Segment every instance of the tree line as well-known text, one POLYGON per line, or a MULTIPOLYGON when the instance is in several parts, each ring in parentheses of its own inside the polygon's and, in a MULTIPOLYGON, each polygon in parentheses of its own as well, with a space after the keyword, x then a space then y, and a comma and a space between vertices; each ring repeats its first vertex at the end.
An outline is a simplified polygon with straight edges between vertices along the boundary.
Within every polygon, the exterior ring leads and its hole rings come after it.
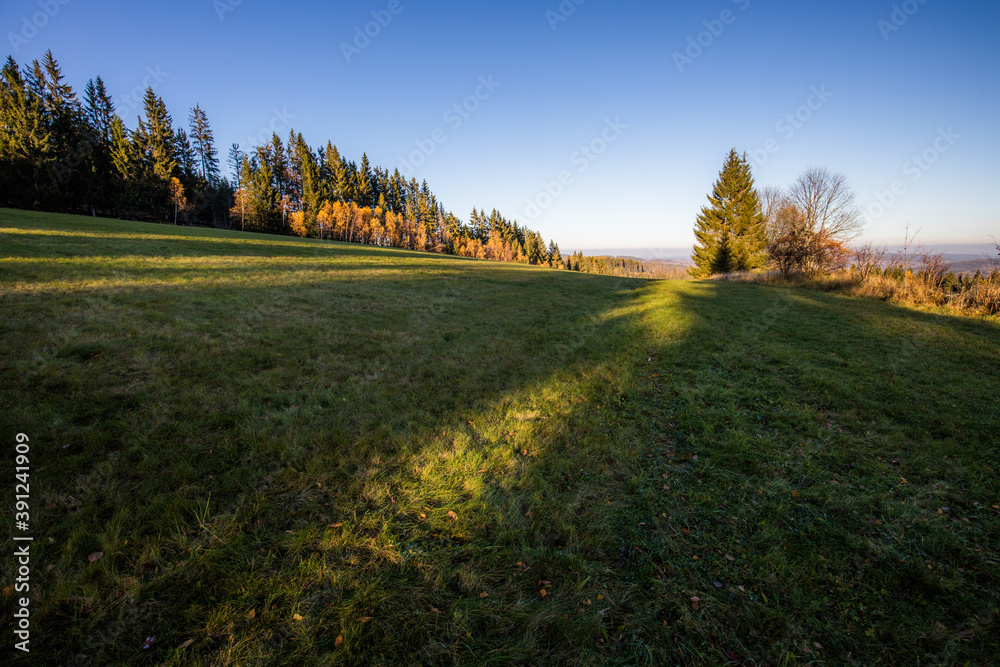
POLYGON ((219 153, 207 114, 197 105, 189 111, 187 127, 178 127, 163 100, 148 86, 134 130, 127 128, 100 76, 87 81, 82 101, 67 82, 50 50, 23 69, 9 56, 0 74, 0 204, 16 208, 78 212, 148 221, 196 224, 438 252, 478 258, 582 270, 563 260, 558 244, 492 210, 474 208, 467 223, 448 211, 426 183, 371 165, 365 153, 358 163, 343 156, 331 141, 315 150, 294 129, 284 140, 275 133, 267 143, 245 150, 233 143, 226 157, 234 178, 222 177, 219 153))

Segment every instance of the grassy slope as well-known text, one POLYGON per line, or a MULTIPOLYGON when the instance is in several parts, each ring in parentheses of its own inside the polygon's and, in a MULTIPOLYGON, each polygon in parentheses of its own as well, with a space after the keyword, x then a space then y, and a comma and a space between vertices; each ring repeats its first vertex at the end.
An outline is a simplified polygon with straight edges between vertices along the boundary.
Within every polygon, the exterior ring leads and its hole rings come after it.
MULTIPOLYGON (((36 606, 31 664, 639 664, 812 663, 989 664, 1000 651, 999 327, 992 321, 958 319, 803 290, 705 282, 639 282, 349 245, 0 210, 0 426, 8 443, 19 430, 32 436, 36 606)), ((5 598, 0 629, 10 638, 13 598, 5 598)), ((10 581, 12 560, 3 558, 4 585, 10 581)))

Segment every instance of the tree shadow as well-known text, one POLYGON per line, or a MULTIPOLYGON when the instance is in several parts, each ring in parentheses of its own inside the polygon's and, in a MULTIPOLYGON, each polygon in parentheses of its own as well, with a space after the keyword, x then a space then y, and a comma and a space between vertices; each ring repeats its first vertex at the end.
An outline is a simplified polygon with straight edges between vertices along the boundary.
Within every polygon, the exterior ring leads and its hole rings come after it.
MULTIPOLYGON (((384 658, 438 659, 464 642, 473 628, 509 624, 501 635, 521 644, 525 660, 548 652, 545 634, 529 632, 551 615, 535 581, 549 560, 560 562, 603 553, 605 537, 590 538, 587 528, 607 513, 589 506, 609 483, 600 479, 573 493, 570 465, 590 466, 587 476, 614 469, 614 462, 590 461, 595 446, 617 457, 620 437, 607 433, 610 408, 620 397, 617 361, 633 330, 625 312, 637 282, 447 259, 405 264, 406 276, 367 275, 221 286, 211 280, 177 285, 83 285, 68 295, 55 291, 7 296, 13 316, 0 331, 15 363, 5 364, 4 377, 21 388, 3 400, 10 422, 40 441, 46 469, 38 474, 45 537, 54 540, 37 558, 58 565, 58 575, 41 600, 39 615, 48 658, 137 662, 133 637, 158 634, 158 659, 185 660, 176 649, 192 633, 203 638, 197 655, 210 662, 223 661, 234 635, 260 655, 312 662, 335 653, 333 628, 359 622, 348 643, 357 651, 374 636, 385 645, 384 658), (592 442, 584 457, 561 457, 579 438, 592 442), (575 500, 546 505, 549 491, 575 500), (399 625, 399 605, 408 605, 410 622, 399 625), (496 591, 491 599, 477 597, 481 583, 496 591), (98 565, 87 564, 87 553, 104 552, 98 565), (515 576, 516 561, 537 563, 524 571, 515 576), (295 614, 311 619, 307 627, 289 621, 295 614), (361 610, 380 622, 359 624, 361 610), (253 608, 265 630, 247 621, 253 608), (111 600, 94 590, 115 591, 111 600)), ((163 281, 186 277, 165 267, 163 281)))

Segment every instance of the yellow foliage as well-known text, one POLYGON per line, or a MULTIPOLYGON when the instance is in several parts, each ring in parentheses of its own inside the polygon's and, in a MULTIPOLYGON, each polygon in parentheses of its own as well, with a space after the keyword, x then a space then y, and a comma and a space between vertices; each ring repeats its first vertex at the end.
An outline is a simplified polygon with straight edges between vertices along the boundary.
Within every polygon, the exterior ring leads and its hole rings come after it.
POLYGON ((291 233, 299 237, 306 237, 310 235, 306 224, 306 213, 303 211, 296 211, 291 214, 289 218, 289 226, 291 233))

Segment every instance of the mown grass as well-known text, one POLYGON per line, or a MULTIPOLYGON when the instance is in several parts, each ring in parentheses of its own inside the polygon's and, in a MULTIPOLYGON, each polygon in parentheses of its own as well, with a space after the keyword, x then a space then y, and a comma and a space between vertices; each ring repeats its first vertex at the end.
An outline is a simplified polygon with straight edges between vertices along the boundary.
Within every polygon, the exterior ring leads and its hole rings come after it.
MULTIPOLYGON (((334 243, 0 210, 0 323, 3 438, 23 431, 32 437, 35 614, 31 655, 14 656, 23 664, 251 665, 256 664, 574 664, 994 664, 1000 652, 999 326, 995 321, 956 318, 802 289, 710 282, 641 282, 334 243)), ((14 599, 3 598, 3 634, 11 637, 14 599)), ((12 579, 13 561, 5 557, 4 586, 12 579)))

